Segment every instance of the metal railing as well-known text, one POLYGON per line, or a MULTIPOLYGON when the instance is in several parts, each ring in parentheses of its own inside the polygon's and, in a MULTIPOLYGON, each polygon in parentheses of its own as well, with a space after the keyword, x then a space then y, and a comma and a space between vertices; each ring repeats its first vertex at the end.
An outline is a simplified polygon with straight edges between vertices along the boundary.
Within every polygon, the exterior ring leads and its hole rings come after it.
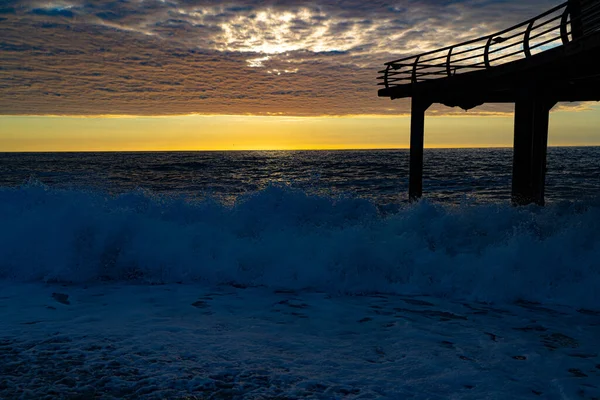
POLYGON ((549 10, 533 18, 499 32, 443 48, 385 63, 386 67, 376 79, 383 81, 378 83, 386 88, 440 78, 449 77, 467 72, 486 69, 513 61, 526 58, 548 49, 569 43, 573 38, 574 28, 583 22, 588 27, 594 27, 591 31, 600 29, 600 1, 588 0, 585 9, 573 13, 573 1, 568 1, 549 10))

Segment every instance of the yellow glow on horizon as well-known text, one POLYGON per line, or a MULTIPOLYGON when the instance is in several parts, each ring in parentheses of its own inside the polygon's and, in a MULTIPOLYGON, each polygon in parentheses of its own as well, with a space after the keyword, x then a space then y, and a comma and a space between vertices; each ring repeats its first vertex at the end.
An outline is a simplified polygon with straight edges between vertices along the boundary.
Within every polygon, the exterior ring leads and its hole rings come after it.
MULTIPOLYGON (((78 117, 66 116, 0 116, 0 151, 154 151, 233 150, 308 150, 408 148, 409 142, 410 117, 405 115, 396 117, 381 116, 311 117, 227 115, 190 115, 153 117, 119 116, 78 117)), ((485 147, 513 147, 513 115, 483 116, 465 116, 427 116, 425 124, 425 146, 429 148, 485 147)), ((600 145, 600 108, 594 106, 591 111, 571 112, 562 111, 551 113, 549 140, 549 145, 600 145)))

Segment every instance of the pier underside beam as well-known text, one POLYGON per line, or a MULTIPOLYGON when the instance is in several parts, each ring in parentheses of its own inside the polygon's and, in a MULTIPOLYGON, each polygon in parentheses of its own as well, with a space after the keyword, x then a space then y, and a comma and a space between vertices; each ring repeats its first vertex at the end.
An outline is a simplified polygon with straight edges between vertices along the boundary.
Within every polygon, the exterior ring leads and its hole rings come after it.
POLYGON ((411 119, 410 142, 409 186, 409 201, 415 201, 422 197, 423 165, 424 133, 424 128, 425 112, 433 102, 426 100, 413 97, 411 101, 411 119))
POLYGON ((543 95, 531 89, 522 91, 515 104, 514 129, 514 145, 512 187, 511 199, 514 205, 524 205, 534 203, 544 206, 544 199, 549 115, 550 110, 557 102, 550 100, 547 95, 543 95))

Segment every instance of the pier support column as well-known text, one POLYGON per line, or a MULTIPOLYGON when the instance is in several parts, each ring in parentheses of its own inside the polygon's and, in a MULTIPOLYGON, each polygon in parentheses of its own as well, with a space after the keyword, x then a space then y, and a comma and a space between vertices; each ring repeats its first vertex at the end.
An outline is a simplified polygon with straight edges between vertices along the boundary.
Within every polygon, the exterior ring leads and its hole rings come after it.
POLYGON ((424 133, 424 126, 425 112, 432 103, 429 101, 413 97, 411 101, 411 118, 410 141, 409 185, 409 201, 413 202, 419 199, 422 195, 423 165, 424 133))
POLYGON ((523 90, 515 104, 514 147, 512 185, 512 201, 514 205, 524 205, 534 203, 544 206, 544 198, 546 167, 546 161, 549 115, 549 111, 556 103, 540 93, 536 94, 533 89, 523 90))

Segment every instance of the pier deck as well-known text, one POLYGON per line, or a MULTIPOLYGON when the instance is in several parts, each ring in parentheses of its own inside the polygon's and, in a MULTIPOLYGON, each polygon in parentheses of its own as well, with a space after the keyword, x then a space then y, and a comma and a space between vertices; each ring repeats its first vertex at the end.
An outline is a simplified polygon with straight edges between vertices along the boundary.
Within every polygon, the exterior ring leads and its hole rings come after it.
POLYGON ((600 0, 570 0, 531 19, 499 32, 455 45, 386 63, 379 77, 381 88, 378 93, 380 97, 399 98, 412 98, 411 117, 411 138, 409 198, 414 201, 422 196, 422 178, 425 110, 434 102, 467 110, 486 103, 515 103, 514 149, 512 199, 514 204, 544 203, 544 194, 549 111, 557 102, 600 101, 600 65, 596 60, 600 51, 600 0))

